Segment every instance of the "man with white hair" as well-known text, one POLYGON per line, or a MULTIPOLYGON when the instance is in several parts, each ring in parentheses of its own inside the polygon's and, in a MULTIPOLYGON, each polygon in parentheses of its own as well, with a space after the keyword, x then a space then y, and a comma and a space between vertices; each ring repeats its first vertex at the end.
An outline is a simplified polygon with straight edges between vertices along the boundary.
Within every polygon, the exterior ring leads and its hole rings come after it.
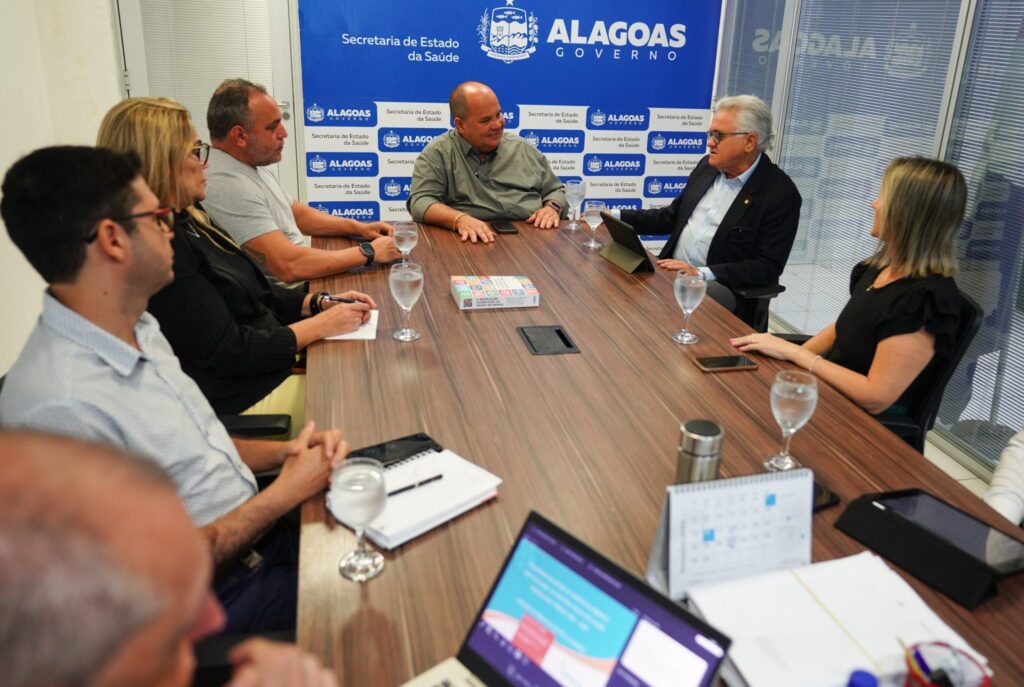
MULTIPOLYGON (((222 628, 226 616, 209 588, 213 569, 209 547, 193 524, 170 478, 155 464, 105 445, 40 433, 0 431, 0 456, 5 468, 0 483, 0 633, 0 662, 6 687, 90 685, 94 687, 184 687, 191 683, 195 666, 192 645, 222 628)), ((230 687, 277 685, 284 687, 336 687, 334 676, 320 666, 316 659, 293 646, 256 639, 235 646, 229 657, 234 669, 230 687)))
POLYGON ((643 234, 672 233, 658 259, 659 267, 702 276, 709 282, 709 294, 729 306, 731 288, 769 286, 777 283, 787 261, 797 230, 802 199, 794 183, 766 154, 773 138, 771 110, 761 99, 749 94, 721 99, 715 104, 708 134, 708 154, 694 168, 682 193, 666 208, 633 211, 621 210, 621 219, 643 234), (716 282, 728 288, 716 287, 716 282))

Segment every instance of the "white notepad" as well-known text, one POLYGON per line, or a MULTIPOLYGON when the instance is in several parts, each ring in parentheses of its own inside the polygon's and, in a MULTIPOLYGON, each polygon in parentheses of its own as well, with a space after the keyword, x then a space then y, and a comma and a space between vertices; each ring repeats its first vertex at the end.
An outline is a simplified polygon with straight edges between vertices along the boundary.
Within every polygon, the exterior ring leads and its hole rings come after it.
POLYGON ((668 486, 647 570, 647 580, 657 589, 674 599, 682 599, 690 586, 710 581, 718 581, 767 571, 809 564, 811 559, 811 524, 813 501, 813 472, 806 468, 782 472, 772 472, 740 477, 668 486))
MULTIPOLYGON (((384 512, 366 528, 366 537, 384 549, 392 549, 497 496, 497 487, 502 483, 500 478, 449 450, 426 451, 385 469, 385 488, 389 493, 438 475, 444 475, 441 479, 411 489, 388 498, 384 512)), ((352 526, 332 510, 339 522, 352 526)), ((331 508, 330 492, 327 493, 327 506, 331 508)))
POLYGON ((713 584, 694 586, 688 591, 690 608, 733 640, 724 676, 729 685, 808 687, 843 687, 853 669, 865 669, 882 678, 895 679, 906 670, 902 646, 925 641, 943 641, 972 653, 983 665, 987 661, 929 608, 916 592, 880 558, 869 551, 845 558, 713 584))
POLYGON ((370 311, 370 319, 355 330, 349 333, 326 337, 324 339, 330 341, 353 340, 376 340, 379 310, 374 309, 370 311))

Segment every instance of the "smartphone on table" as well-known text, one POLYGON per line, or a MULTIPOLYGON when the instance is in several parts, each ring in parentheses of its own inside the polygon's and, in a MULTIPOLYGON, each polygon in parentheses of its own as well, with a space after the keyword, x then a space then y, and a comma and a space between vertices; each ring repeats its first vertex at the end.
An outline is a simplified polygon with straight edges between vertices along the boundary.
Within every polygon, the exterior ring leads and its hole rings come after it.
POLYGON ((734 355, 730 356, 726 356, 704 357, 694 358, 694 362, 698 368, 705 372, 719 372, 741 370, 752 370, 758 367, 755 361, 745 356, 739 355, 734 355))
POLYGON ((502 220, 498 220, 492 221, 490 223, 494 231, 500 234, 517 234, 519 231, 517 227, 510 221, 502 220))

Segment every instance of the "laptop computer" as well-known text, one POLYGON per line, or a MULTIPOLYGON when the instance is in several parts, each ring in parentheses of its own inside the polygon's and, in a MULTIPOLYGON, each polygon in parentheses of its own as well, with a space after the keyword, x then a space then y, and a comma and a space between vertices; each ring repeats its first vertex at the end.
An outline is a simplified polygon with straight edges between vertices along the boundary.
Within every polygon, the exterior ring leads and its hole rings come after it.
POLYGON ((601 216, 612 239, 598 254, 627 272, 653 272, 654 268, 648 253, 634 227, 616 218, 608 212, 602 212, 601 216))
POLYGON ((560 686, 565 685, 624 687, 704 687, 713 683, 731 640, 546 519, 533 511, 528 517, 499 574, 457 654, 410 681, 404 687, 560 686))

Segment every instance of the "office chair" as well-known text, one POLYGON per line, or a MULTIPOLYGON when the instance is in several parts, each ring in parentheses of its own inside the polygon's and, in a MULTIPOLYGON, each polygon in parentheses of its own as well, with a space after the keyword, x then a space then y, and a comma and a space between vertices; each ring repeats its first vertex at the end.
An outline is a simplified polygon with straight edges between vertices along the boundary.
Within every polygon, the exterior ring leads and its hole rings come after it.
MULTIPOLYGON (((919 452, 923 453, 926 433, 933 427, 943 395, 946 386, 980 328, 983 312, 973 299, 961 291, 961 310, 956 339, 953 352, 943 365, 933 372, 921 403, 907 415, 891 413, 883 413, 876 415, 876 419, 919 452)), ((800 345, 812 337, 805 334, 780 334, 780 338, 800 345)))
POLYGON ((786 287, 780 284, 776 284, 765 287, 747 287, 731 289, 737 300, 737 305, 734 312, 741 319, 752 327, 757 332, 767 332, 768 328, 769 310, 770 303, 773 298, 785 291, 786 287))
POLYGON ((230 435, 242 438, 254 438, 287 435, 290 430, 291 416, 286 414, 256 414, 244 415, 238 414, 236 415, 219 415, 218 419, 222 422, 230 435))

